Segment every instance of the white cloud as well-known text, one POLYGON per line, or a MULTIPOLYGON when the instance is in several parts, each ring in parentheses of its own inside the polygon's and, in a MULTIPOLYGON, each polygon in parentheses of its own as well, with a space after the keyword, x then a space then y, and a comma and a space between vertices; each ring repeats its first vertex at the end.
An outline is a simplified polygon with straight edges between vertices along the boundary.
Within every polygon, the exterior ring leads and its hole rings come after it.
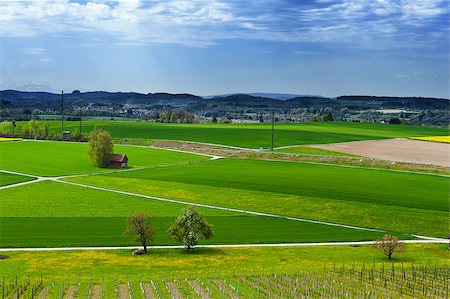
POLYGON ((44 54, 46 50, 42 48, 24 48, 23 50, 23 54, 28 55, 40 55, 44 54))
MULTIPOLYGON (((342 0, 338 1, 318 0, 314 3, 295 3, 279 0, 252 1, 238 0, 172 0, 166 1, 158 0, 150 1, 128 0, 92 0, 82 4, 63 0, 2 0, 0 4, 0 36, 30 36, 86 33, 111 36, 116 39, 116 44, 176 43, 194 46, 208 46, 222 39, 255 39, 294 42, 334 42, 356 44, 369 47, 375 44, 406 44, 398 38, 406 31, 405 38, 414 39, 415 35, 411 36, 411 32, 418 28, 432 27, 431 23, 434 18, 450 12, 444 0, 342 0)), ((449 31, 446 27, 429 29, 441 37, 449 31)))

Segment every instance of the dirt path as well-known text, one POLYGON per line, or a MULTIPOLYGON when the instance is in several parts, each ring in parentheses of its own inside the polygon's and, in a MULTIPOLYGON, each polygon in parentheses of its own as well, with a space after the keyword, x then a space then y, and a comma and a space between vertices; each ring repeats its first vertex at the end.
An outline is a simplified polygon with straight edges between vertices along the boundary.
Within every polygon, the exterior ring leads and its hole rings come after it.
POLYGON ((225 282, 221 280, 216 279, 212 281, 222 292, 230 298, 234 299, 238 299, 239 297, 225 282))
POLYGON ((66 299, 74 299, 76 295, 78 286, 70 286, 67 290, 63 298, 66 299))
POLYGON ((206 290, 196 281, 189 281, 189 283, 191 286, 196 292, 196 293, 200 295, 202 299, 212 299, 212 298, 206 290))
POLYGON ((129 299, 129 292, 128 285, 124 284, 119 284, 118 287, 118 298, 123 299, 129 299))
POLYGON ((91 292, 90 298, 93 299, 101 299, 102 297, 102 286, 97 284, 92 287, 91 292))
POLYGON ((144 297, 147 299, 157 299, 157 297, 153 288, 150 283, 142 283, 141 285, 141 289, 142 287, 144 293, 144 297))
POLYGON ((359 141, 339 143, 332 144, 312 145, 310 146, 312 147, 340 152, 367 157, 398 162, 404 162, 422 164, 427 164, 450 167, 450 144, 424 141, 397 138, 395 139, 381 140, 359 141))
POLYGON ((166 282, 166 284, 168 287, 171 294, 173 298, 177 299, 181 299, 183 298, 178 288, 175 283, 171 282, 166 282))

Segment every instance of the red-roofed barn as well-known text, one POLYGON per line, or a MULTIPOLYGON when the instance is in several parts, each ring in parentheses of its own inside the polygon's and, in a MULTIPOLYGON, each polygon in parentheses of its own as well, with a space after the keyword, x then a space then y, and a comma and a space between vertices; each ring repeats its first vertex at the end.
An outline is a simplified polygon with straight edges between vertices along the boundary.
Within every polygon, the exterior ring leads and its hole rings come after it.
POLYGON ((113 154, 110 159, 110 167, 115 168, 127 168, 128 166, 128 157, 124 154, 113 154))

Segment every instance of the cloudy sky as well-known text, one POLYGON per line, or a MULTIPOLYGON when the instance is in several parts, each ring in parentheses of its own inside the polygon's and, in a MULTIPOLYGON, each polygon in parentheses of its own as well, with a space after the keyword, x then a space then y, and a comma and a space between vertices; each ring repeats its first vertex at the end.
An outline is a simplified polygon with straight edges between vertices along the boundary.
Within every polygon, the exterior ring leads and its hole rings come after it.
POLYGON ((184 92, 202 95, 242 92, 274 92, 334 96, 348 94, 449 97, 449 0, 186 0, 167 1, 151 0, 88 0, 84 1, 64 0, 1 0, 0 5, 0 89, 93 90, 152 92, 184 92))

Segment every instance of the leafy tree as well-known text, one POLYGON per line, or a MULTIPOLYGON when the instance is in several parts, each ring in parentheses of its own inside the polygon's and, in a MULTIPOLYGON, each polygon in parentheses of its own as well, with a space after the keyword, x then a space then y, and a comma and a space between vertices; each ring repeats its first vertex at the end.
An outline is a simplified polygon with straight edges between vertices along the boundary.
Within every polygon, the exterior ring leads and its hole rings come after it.
POLYGON ((197 245, 200 239, 208 239, 212 238, 213 234, 213 229, 212 225, 208 224, 202 215, 198 213, 194 206, 189 206, 183 210, 183 213, 175 221, 169 228, 168 233, 176 242, 186 247, 187 251, 197 245))
POLYGON ((392 254, 395 252, 404 252, 405 248, 404 243, 400 242, 398 238, 394 236, 385 234, 382 238, 381 238, 377 240, 373 246, 374 247, 388 257, 388 259, 391 259, 392 254))
POLYGON ((88 153, 91 160, 94 166, 101 167, 107 167, 110 161, 110 158, 113 153, 113 147, 112 140, 110 134, 106 131, 100 128, 96 128, 96 129, 92 131, 89 135, 89 144, 88 153))
POLYGON ((128 225, 124 233, 130 236, 136 236, 135 242, 141 242, 139 243, 143 246, 145 254, 147 251, 147 244, 155 240, 155 233, 152 224, 152 217, 143 213, 139 213, 129 217, 127 220, 128 225))

